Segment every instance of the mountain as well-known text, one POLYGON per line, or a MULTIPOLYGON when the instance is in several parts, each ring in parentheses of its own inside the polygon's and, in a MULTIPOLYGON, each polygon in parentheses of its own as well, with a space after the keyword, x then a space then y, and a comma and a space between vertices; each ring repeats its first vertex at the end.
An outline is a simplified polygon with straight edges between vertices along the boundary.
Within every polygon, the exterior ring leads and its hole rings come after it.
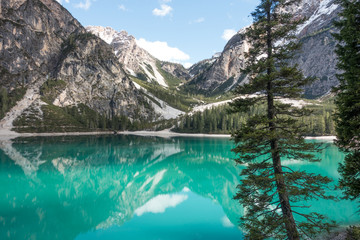
POLYGON ((118 32, 110 27, 92 26, 86 27, 87 31, 101 38, 113 47, 114 52, 118 58, 120 63, 123 64, 125 70, 131 75, 150 82, 155 82, 166 88, 171 84, 171 80, 169 80, 167 74, 171 74, 172 76, 181 80, 189 80, 190 76, 185 68, 180 64, 165 62, 158 60, 137 44, 136 39, 125 31, 118 32))
POLYGON ((102 118, 105 126, 106 119, 120 116, 131 119, 150 119, 154 117, 148 100, 136 88, 123 69, 117 58, 108 44, 96 36, 87 32, 85 28, 64 8, 56 0, 8 0, 0 2, 0 70, 1 74, 0 83, 2 87, 0 94, 1 103, 0 124, 3 128, 12 128, 15 124, 18 130, 30 128, 34 126, 41 126, 42 131, 52 131, 53 125, 63 125, 62 130, 82 128, 96 128, 102 118), (90 115, 95 119, 86 120, 86 115, 90 115))
MULTIPOLYGON (((307 21, 300 26, 297 33, 297 37, 303 44, 302 49, 292 62, 299 65, 305 76, 313 76, 318 79, 310 86, 306 87, 305 94, 308 98, 313 98, 321 96, 329 92, 333 86, 338 84, 335 74, 337 73, 336 66, 337 59, 334 51, 336 43, 331 34, 335 31, 333 22, 337 17, 340 10, 340 6, 336 4, 334 0, 302 0, 297 7, 290 8, 284 10, 294 13, 296 17, 306 17, 307 21)), ((246 76, 242 75, 240 70, 244 65, 244 54, 251 45, 244 37, 245 29, 241 29, 238 33, 229 40, 219 57, 199 71, 195 77, 185 87, 193 91, 205 93, 209 95, 214 95, 228 91, 232 89, 237 85, 246 82, 246 76)))
POLYGON ((245 59, 244 54, 248 49, 250 44, 246 40, 243 35, 245 31, 243 30, 237 33, 226 45, 222 53, 218 56, 209 60, 206 60, 199 65, 204 69, 202 71, 197 64, 191 68, 193 72, 195 67, 199 68, 198 73, 187 85, 194 90, 207 95, 214 95, 229 91, 235 87, 243 81, 245 77, 243 77, 240 70, 242 69, 245 59))
POLYGON ((156 120, 167 119, 173 119, 184 113, 179 106, 179 102, 183 100, 183 96, 173 97, 178 91, 178 86, 189 80, 191 77, 187 69, 186 69, 180 64, 168 62, 160 61, 138 45, 136 39, 125 31, 118 32, 110 27, 92 26, 86 27, 87 31, 101 38, 111 46, 114 53, 117 57, 119 62, 130 77, 134 82, 135 86, 140 90, 143 91, 148 101, 156 114, 156 120))
POLYGON ((304 11, 312 14, 305 15, 308 19, 300 28, 298 31, 298 37, 302 43, 301 53, 294 59, 294 63, 298 64, 305 76, 313 76, 318 79, 310 86, 306 87, 305 94, 308 97, 313 98, 322 96, 330 92, 332 88, 339 83, 335 75, 339 72, 336 67, 337 61, 337 57, 334 50, 337 43, 332 34, 337 31, 333 25, 334 20, 336 20, 341 9, 341 7, 333 0, 323 0, 321 1, 307 0, 302 2, 306 7, 304 11), (316 9, 315 12, 311 10, 316 9))
MULTIPOLYGON (((149 122, 154 120, 175 118, 202 102, 202 94, 206 96, 223 95, 246 81, 246 76, 239 71, 244 65, 244 55, 251 45, 244 37, 245 29, 241 29, 225 46, 224 51, 194 65, 188 70, 179 64, 160 61, 139 46, 135 38, 124 31, 119 32, 109 27, 84 27, 64 8, 56 0, 9 0, 0 2, 0 129, 14 129, 18 131, 85 131, 91 129, 136 129, 145 127, 139 122, 149 122)), ((340 7, 331 0, 302 0, 297 8, 289 8, 284 11, 294 12, 297 17, 305 17, 309 19, 298 29, 297 36, 303 44, 302 50, 293 61, 301 68, 306 76, 317 76, 317 81, 305 89, 306 97, 313 98, 324 95, 338 83, 336 77, 336 57, 334 50, 336 43, 331 34, 335 30, 331 22, 337 18, 340 7)))
POLYGON ((203 71, 211 66, 221 55, 221 53, 216 53, 216 54, 211 57, 213 58, 203 60, 199 62, 194 64, 189 68, 189 72, 192 77, 196 76, 197 75, 203 71))

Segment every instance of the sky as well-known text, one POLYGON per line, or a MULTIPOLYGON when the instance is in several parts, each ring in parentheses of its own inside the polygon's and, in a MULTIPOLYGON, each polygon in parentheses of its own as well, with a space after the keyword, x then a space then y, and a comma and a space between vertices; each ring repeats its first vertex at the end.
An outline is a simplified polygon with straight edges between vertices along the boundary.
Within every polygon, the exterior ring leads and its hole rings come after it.
POLYGON ((83 26, 98 26, 111 27, 118 31, 124 30, 136 38, 138 44, 160 60, 180 63, 187 67, 197 62, 212 57, 216 52, 221 52, 229 39, 240 29, 251 24, 252 20, 250 14, 255 8, 259 1, 255 0, 58 0, 83 26))

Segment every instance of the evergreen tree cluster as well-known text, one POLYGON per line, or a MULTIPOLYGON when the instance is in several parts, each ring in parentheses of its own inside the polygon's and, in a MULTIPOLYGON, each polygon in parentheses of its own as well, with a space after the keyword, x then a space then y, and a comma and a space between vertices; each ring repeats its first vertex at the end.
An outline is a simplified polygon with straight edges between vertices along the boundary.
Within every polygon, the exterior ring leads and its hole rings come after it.
MULTIPOLYGON (((251 116, 262 113, 266 111, 266 105, 258 105, 250 108, 249 111, 245 112, 228 113, 229 109, 226 105, 219 106, 208 109, 202 112, 196 112, 192 114, 188 114, 178 119, 174 132, 189 133, 223 134, 228 134, 238 130, 242 127, 251 116)), ((333 104, 324 103, 320 106, 312 105, 313 114, 309 116, 304 116, 298 120, 305 126, 304 136, 314 136, 335 135, 335 127, 332 115, 333 115, 334 108, 333 104)))
POLYGON ((21 100, 24 95, 25 95, 26 89, 27 88, 19 87, 15 88, 14 90, 9 93, 7 89, 3 87, 1 87, 0 90, 0 119, 2 119, 9 110, 14 106, 15 106, 17 101, 21 100))
MULTIPOLYGON (((164 123, 152 123, 140 117, 132 120, 125 116, 120 116, 116 115, 112 117, 110 114, 104 115, 93 110, 84 104, 79 104, 75 106, 70 106, 62 108, 50 104, 41 106, 43 114, 41 119, 35 114, 23 114, 13 122, 16 132, 71 132, 102 131, 121 131, 128 130, 132 131, 148 129, 152 129, 156 124, 160 125, 164 123)), ((34 113, 38 110, 35 108, 30 107, 30 111, 34 113)))
POLYGON ((335 24, 340 31, 333 36, 339 41, 336 47, 336 52, 338 56, 338 67, 343 73, 336 75, 341 84, 334 89, 336 96, 335 102, 337 107, 337 111, 335 117, 336 124, 337 146, 346 153, 345 162, 340 165, 339 171, 341 175, 340 186, 344 191, 346 198, 354 199, 360 199, 360 0, 337 0, 344 7, 339 19, 335 24))

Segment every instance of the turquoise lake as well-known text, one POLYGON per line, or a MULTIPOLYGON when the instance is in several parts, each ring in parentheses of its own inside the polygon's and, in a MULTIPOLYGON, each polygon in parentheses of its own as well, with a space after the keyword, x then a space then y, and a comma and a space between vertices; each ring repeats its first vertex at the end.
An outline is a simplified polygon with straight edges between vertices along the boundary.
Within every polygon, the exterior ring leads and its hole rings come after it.
MULTIPOLYGON (((63 240, 72 239, 80 240, 93 239, 242 239, 242 231, 236 226, 245 209, 234 198, 242 166, 236 166, 233 160, 235 156, 230 151, 234 144, 227 139, 217 138, 165 138, 118 135, 114 136, 47 137, 21 138, 9 141, 0 141, 0 239, 27 239, 40 240, 59 239, 63 240)), ((343 155, 331 142, 324 142, 324 149, 319 155, 323 162, 309 163, 289 159, 282 163, 295 169, 300 169, 328 176, 336 180, 339 176, 337 172, 338 163, 343 160, 343 155)), ((356 214, 357 203, 343 200, 337 202, 320 200, 308 202, 312 211, 317 211, 336 221, 341 225, 360 223, 360 216, 356 214)), ((332 193, 340 196, 340 192, 332 193)))

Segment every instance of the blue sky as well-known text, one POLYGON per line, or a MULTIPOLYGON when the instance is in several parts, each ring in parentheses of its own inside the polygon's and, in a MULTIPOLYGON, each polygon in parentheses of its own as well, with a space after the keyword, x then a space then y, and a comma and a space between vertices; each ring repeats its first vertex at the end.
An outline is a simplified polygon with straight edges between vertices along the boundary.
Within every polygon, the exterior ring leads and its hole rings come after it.
POLYGON ((124 30, 135 37, 143 48, 145 48, 151 53, 162 60, 166 60, 181 63, 188 66, 201 60, 211 57, 214 53, 222 51, 227 41, 235 31, 237 31, 243 27, 251 24, 252 20, 249 15, 255 8, 259 1, 255 0, 57 0, 66 8, 85 26, 91 25, 96 26, 108 26, 113 28, 118 31, 124 30))

